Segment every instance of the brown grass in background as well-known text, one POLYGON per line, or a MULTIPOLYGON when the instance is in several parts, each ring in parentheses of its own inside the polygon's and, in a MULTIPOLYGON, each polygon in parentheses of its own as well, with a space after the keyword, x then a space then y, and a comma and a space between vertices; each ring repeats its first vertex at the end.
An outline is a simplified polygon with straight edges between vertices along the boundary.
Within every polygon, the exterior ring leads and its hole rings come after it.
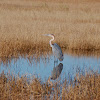
MULTIPOLYGON (((85 50, 89 51, 94 50, 100 50, 100 2, 99 2, 92 0, 91 1, 92 2, 80 2, 76 0, 73 2, 65 2, 67 0, 64 0, 64 3, 62 2, 58 2, 61 0, 56 0, 55 2, 51 2, 48 0, 39 1, 31 0, 2 0, 4 1, 0 1, 0 57, 4 57, 18 56, 18 54, 29 54, 38 53, 36 54, 42 53, 42 52, 51 50, 50 46, 49 45, 49 40, 50 38, 42 36, 42 34, 51 34, 51 33, 55 35, 55 41, 53 41, 57 43, 62 47, 60 48, 65 48, 64 52, 66 49, 71 50, 85 50)), ((86 1, 90 1, 90 0, 86 0, 86 1)))
POLYGON ((52 85, 47 82, 42 82, 39 78, 35 78, 34 76, 33 80, 29 81, 27 77, 22 76, 21 78, 17 77, 16 78, 11 75, 6 75, 2 72, 0 75, 0 100, 23 100, 42 100, 40 99, 47 100, 100 100, 100 74, 91 72, 87 73, 84 75, 80 74, 76 74, 76 76, 72 82, 70 79, 65 79, 65 81, 61 84, 57 81, 52 84, 52 85))

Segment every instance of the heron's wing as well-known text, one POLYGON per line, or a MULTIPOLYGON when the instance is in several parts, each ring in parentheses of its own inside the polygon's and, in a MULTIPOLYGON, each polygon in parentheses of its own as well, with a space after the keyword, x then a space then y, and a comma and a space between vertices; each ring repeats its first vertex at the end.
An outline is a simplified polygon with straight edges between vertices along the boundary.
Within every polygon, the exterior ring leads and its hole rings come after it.
POLYGON ((58 44, 54 43, 53 45, 56 50, 56 51, 60 52, 61 55, 62 53, 62 51, 58 44))
POLYGON ((59 46, 59 44, 58 46, 55 42, 52 46, 52 50, 55 57, 61 61, 62 61, 64 57, 63 58, 63 54, 61 48, 59 46))

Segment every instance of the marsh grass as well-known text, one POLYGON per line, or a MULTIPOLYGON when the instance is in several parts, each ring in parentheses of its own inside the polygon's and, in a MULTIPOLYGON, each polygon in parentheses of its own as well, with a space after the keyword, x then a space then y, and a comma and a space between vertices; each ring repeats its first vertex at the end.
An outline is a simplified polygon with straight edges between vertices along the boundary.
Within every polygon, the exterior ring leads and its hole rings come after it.
MULTIPOLYGON (((77 1, 73 2, 59 2, 59 0, 54 1, 56 2, 45 1, 45 0, 41 2, 42 1, 26 0, 22 0, 18 1, 14 0, 2 0, 4 1, 0 1, 0 57, 4 56, 6 57, 15 56, 28 54, 30 55, 37 52, 37 54, 41 53, 45 51, 47 52, 51 49, 49 45, 49 40, 50 38, 42 36, 42 34, 47 34, 51 33, 55 35, 55 40, 54 42, 58 43, 61 47, 62 48, 70 50, 83 50, 87 51, 96 50, 100 50, 100 2, 95 1, 91 0, 91 1, 92 2, 82 2, 82 3, 77 1)), ((86 0, 86 1, 90 1, 90 0, 86 0)))
POLYGON ((51 100, 49 99, 56 100, 68 100, 99 100, 100 98, 100 74, 92 72, 88 72, 84 74, 86 75, 79 74, 77 73, 74 79, 75 80, 71 80, 66 78, 63 82, 62 85, 60 82, 56 81, 51 85, 48 81, 46 82, 42 82, 41 79, 34 77, 33 77, 31 81, 26 77, 24 76, 20 77, 16 77, 16 78, 12 75, 9 74, 5 75, 3 71, 0 75, 0 99, 3 100, 9 100, 7 99, 14 100, 23 100, 21 99, 28 100, 37 100, 46 99, 51 100))

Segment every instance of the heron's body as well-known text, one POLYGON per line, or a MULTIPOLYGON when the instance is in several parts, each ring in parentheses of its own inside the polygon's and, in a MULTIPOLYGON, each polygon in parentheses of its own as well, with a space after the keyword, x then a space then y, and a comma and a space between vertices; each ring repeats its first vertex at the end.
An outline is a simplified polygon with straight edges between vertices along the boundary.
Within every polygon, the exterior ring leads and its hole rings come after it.
POLYGON ((51 45, 53 45, 52 48, 53 53, 55 57, 59 59, 61 62, 63 59, 63 54, 61 48, 59 46, 59 44, 58 46, 55 42, 54 44, 51 45))
POLYGON ((46 34, 46 36, 49 36, 53 38, 49 41, 50 45, 52 48, 53 53, 55 57, 61 61, 63 61, 64 58, 63 55, 62 51, 58 44, 54 43, 55 44, 50 43, 54 40, 54 35, 52 34, 46 34))

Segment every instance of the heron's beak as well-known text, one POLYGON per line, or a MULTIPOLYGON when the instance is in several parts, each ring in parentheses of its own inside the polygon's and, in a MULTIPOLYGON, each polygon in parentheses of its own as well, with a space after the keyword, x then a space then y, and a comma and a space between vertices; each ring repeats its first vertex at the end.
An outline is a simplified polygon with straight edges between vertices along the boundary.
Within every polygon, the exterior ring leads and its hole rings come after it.
POLYGON ((41 34, 44 36, 48 36, 50 34, 41 34))

